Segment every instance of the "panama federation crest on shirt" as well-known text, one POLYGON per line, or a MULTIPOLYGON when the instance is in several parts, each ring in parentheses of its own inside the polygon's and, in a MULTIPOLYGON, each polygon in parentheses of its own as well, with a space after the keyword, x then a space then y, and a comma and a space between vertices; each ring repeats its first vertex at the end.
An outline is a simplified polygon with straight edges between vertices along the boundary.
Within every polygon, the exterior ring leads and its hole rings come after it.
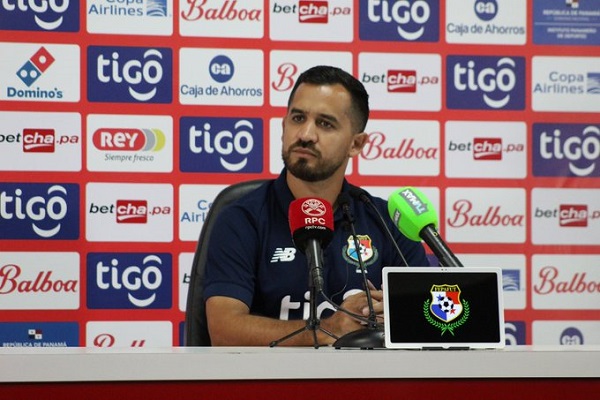
POLYGON ((470 311, 469 303, 465 300, 461 299, 461 291, 458 285, 442 284, 438 285, 432 285, 430 292, 431 298, 425 301, 423 307, 423 312, 426 319, 433 326, 441 330, 441 336, 447 331, 454 335, 454 330, 466 323, 469 317, 470 311))
POLYGON ((347 245, 343 247, 343 255, 345 260, 349 263, 356 266, 356 272, 360 272, 359 253, 362 261, 366 267, 374 263, 378 257, 378 252, 369 235, 356 235, 358 242, 358 250, 354 238, 351 234, 347 240, 347 245))

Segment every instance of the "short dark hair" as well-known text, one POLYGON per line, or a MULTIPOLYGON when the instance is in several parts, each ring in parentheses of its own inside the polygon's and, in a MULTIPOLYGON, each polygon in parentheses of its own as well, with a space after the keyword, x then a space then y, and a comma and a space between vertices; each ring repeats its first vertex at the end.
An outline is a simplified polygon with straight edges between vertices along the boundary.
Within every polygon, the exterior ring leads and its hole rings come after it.
POLYGON ((350 93, 352 102, 353 112, 351 116, 353 119, 357 128, 357 133, 364 132, 369 116, 369 105, 368 100, 369 96, 363 84, 353 76, 347 72, 337 67, 322 65, 312 67, 300 74, 291 91, 288 102, 288 109, 292 101, 296 91, 300 84, 304 83, 316 85, 329 85, 340 84, 350 93))

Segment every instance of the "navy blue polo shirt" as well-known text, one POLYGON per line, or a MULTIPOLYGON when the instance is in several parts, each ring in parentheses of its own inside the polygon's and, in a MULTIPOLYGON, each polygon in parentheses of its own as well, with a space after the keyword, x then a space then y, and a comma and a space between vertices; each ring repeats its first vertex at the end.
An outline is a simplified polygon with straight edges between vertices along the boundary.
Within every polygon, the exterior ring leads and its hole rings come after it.
MULTIPOLYGON (((295 248, 289 226, 288 209, 294 197, 286 184, 285 169, 278 178, 268 182, 239 200, 224 208, 218 216, 211 235, 207 257, 205 277, 204 297, 221 296, 236 298, 249 306, 250 313, 280 319, 307 319, 309 315, 309 271, 305 255, 295 248)), ((363 282, 351 232, 344 220, 342 211, 338 208, 334 213, 334 235, 330 244, 323 250, 324 264, 324 293, 339 306, 345 297, 363 289, 363 282)), ((386 265, 405 265, 383 228, 379 219, 369 206, 352 198, 350 205, 351 212, 355 219, 355 228, 361 244, 361 254, 369 278, 378 289, 382 283, 381 269, 386 265)), ((381 213, 410 266, 425 266, 429 264, 422 244, 409 240, 401 234, 388 217, 387 202, 381 198, 370 196, 371 200, 381 213)), ((333 307, 320 296, 317 302, 318 317, 326 317, 332 313, 333 307)), ((344 180, 342 191, 349 190, 350 184, 344 180)))

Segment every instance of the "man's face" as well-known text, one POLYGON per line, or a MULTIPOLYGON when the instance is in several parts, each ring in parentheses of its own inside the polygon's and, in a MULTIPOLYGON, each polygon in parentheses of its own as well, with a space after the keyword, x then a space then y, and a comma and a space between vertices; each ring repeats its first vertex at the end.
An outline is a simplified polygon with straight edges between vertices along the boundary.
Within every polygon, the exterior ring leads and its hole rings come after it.
POLYGON ((344 87, 338 84, 334 85, 323 85, 301 84, 297 89, 283 121, 282 148, 282 157, 287 170, 293 175, 300 179, 311 182, 321 181, 330 177, 338 171, 345 171, 349 157, 356 155, 362 147, 362 136, 355 133, 352 128, 352 120, 349 114, 351 109, 351 97, 344 87))

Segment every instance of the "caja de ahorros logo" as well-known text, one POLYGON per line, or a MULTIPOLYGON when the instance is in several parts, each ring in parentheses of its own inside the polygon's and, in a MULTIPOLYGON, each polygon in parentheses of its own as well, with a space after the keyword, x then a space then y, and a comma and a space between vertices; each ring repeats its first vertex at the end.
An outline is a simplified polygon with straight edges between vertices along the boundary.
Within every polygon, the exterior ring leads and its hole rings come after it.
POLYGON ((2 30, 37 31, 66 32, 79 32, 79 1, 61 0, 2 0, 0 3, 0 14, 2 17, 0 25, 2 30))
POLYGON ((88 100, 92 102, 158 103, 172 103, 172 49, 166 48, 120 47, 91 46, 87 50, 88 66, 87 80, 88 88, 88 100))
POLYGON ((172 254, 165 253, 89 253, 87 257, 87 307, 91 309, 169 309, 172 304, 172 254))
POLYGON ((80 190, 78 184, 52 183, 0 183, 0 239, 39 239, 72 240, 79 238, 79 208, 80 190))
POLYGON ((253 118, 184 117, 180 121, 180 167, 182 172, 240 172, 247 173, 262 172, 263 162, 263 119, 253 118))
POLYGON ((516 110, 523 110, 525 106, 525 57, 489 56, 448 56, 446 64, 447 88, 446 94, 447 98, 447 108, 452 109, 516 110))
POLYGON ((470 314, 470 306, 468 302, 460 297, 461 293, 461 288, 457 285, 440 284, 438 285, 433 285, 430 291, 431 297, 423 303, 423 313, 426 320, 433 326, 441 330, 441 336, 448 332, 454 336, 455 330, 466 323, 470 314))
POLYGON ((431 42, 437 42, 439 38, 439 23, 440 5, 438 0, 360 0, 359 5, 360 20, 359 27, 359 35, 361 40, 388 41, 431 42))

